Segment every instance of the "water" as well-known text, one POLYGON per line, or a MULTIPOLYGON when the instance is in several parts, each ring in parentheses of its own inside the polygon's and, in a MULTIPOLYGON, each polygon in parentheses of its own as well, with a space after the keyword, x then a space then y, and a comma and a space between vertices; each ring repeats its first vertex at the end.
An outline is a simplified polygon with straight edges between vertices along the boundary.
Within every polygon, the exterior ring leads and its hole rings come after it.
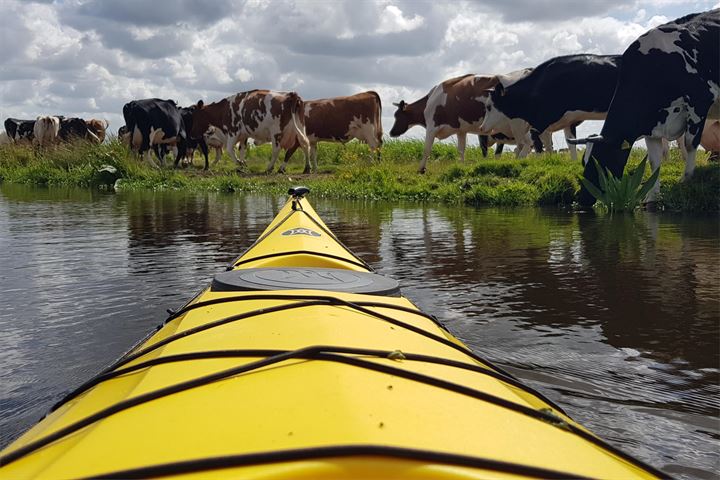
MULTIPOLYGON (((720 468, 720 236, 718 218, 667 214, 605 217, 553 209, 492 209, 331 201, 311 197, 318 212, 345 243, 380 272, 400 280, 404 293, 425 310, 445 320, 451 330, 480 354, 491 359, 555 400, 574 418, 610 442, 675 476, 691 479, 715 478, 720 468)), ((280 208, 284 199, 264 196, 169 193, 110 194, 83 190, 53 190, 1 185, 0 196, 0 448, 37 421, 62 395, 108 365, 165 318, 165 309, 180 306, 258 236, 280 208)))

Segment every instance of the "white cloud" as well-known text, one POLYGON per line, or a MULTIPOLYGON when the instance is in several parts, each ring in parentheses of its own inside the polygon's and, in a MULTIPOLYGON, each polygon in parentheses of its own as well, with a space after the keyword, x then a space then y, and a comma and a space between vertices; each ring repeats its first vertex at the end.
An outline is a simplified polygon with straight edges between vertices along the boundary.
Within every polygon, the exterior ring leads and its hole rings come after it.
POLYGON ((424 21, 423 17, 417 14, 410 18, 404 18, 402 10, 396 6, 392 5, 387 5, 381 15, 380 25, 376 31, 376 33, 382 34, 407 31, 413 30, 423 25, 424 21))
POLYGON ((212 101, 251 88, 295 89, 307 98, 322 98, 371 89, 377 90, 383 99, 385 131, 392 125, 393 101, 418 99, 442 79, 465 73, 502 73, 538 64, 554 56, 570 53, 621 53, 635 38, 657 24, 700 9, 708 9, 717 0, 589 0, 581 3, 574 0, 437 1, 427 0, 372 0, 336 2, 301 0, 145 0, 71 0, 44 4, 16 0, 0 0, 6 19, 0 33, 0 115, 32 118, 45 112, 92 116, 110 119, 114 131, 120 126, 122 105, 132 99, 152 97, 171 98, 188 105, 201 98, 212 101))

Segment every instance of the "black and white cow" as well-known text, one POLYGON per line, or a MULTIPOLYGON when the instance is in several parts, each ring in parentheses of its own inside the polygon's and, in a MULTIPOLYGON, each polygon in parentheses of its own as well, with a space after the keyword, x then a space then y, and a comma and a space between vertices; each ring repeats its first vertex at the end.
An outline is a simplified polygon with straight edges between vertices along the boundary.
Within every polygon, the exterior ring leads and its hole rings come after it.
POLYGON ((150 156, 150 148, 154 151, 161 164, 164 165, 164 149, 162 145, 176 146, 178 150, 175 160, 175 167, 177 167, 180 160, 185 157, 187 146, 187 137, 181 110, 173 100, 165 100, 154 98, 131 101, 123 106, 123 114, 131 148, 141 154, 151 163, 150 156))
MULTIPOLYGON (((539 65, 526 75, 506 83, 501 75, 497 77, 497 84, 485 100, 486 115, 479 131, 484 134, 490 133, 500 125, 509 122, 514 136, 518 137, 523 135, 528 126, 534 134, 535 143, 538 148, 538 136, 547 138, 552 131, 564 130, 567 138, 574 138, 573 130, 581 122, 587 120, 601 120, 605 118, 617 81, 621 57, 617 55, 605 55, 576 54, 553 58, 539 65)), ((576 155, 574 146, 570 144, 571 155, 574 159, 576 155)), ((548 140, 542 142, 548 147, 548 140)))
MULTIPOLYGON (((641 36, 628 47, 622 57, 622 67, 613 98, 600 136, 590 138, 587 153, 618 177, 622 175, 633 143, 639 138, 645 136, 651 165, 658 169, 662 155, 662 137, 672 140, 683 136, 688 150, 684 178, 689 178, 694 171, 696 150, 699 145, 709 110, 720 98, 720 8, 711 11, 688 15, 652 29, 641 36)), ((588 162, 585 167, 584 176, 597 185, 597 172, 593 162, 588 162)), ((596 200, 584 187, 579 196, 580 205, 592 205, 596 200)), ((654 201, 659 190, 659 181, 647 198, 648 202, 654 201)))
POLYGON ((34 138, 34 134, 35 120, 24 120, 13 118, 7 118, 4 123, 5 129, 8 136, 14 143, 24 143, 31 144, 34 138))
POLYGON ((63 142, 70 142, 76 140, 88 140, 97 143, 102 143, 98 137, 90 128, 88 124, 84 119, 76 117, 71 117, 69 118, 61 118, 59 124, 58 139, 63 142))

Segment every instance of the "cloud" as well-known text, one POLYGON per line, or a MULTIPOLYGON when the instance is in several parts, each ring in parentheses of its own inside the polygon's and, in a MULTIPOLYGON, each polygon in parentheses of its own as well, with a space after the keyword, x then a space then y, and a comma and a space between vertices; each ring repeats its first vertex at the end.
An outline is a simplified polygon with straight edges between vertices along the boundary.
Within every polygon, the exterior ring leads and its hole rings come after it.
POLYGON ((0 28, 0 116, 34 117, 43 113, 94 116, 111 120, 113 132, 120 126, 122 105, 132 99, 153 97, 172 98, 185 105, 201 99, 212 101, 252 88, 295 89, 307 98, 325 98, 374 88, 383 99, 385 131, 392 126, 393 101, 418 99, 441 80, 464 73, 502 73, 538 64, 556 55, 581 52, 621 53, 635 38, 657 24, 696 10, 709 8, 718 0, 633 0, 591 0, 579 3, 572 0, 507 0, 503 2, 476 0, 438 2, 429 0, 377 0, 322 2, 311 0, 152 0, 75 0, 32 2, 1 0, 5 17, 14 19, 0 28))

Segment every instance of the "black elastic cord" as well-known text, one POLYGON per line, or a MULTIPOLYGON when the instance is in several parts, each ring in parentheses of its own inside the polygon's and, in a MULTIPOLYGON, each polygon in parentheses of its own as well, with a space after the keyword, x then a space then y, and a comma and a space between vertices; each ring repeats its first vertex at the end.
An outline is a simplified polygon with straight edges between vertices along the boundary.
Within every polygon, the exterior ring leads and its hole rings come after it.
MULTIPOLYGON (((243 358, 266 357, 286 353, 288 350, 266 349, 237 349, 233 350, 217 350, 185 353, 159 357, 124 368, 115 370, 96 376, 69 394, 55 405, 51 411, 53 411, 63 404, 103 382, 147 368, 163 364, 204 359, 229 358, 243 358)), ((404 360, 438 364, 458 368, 489 376, 519 389, 538 398, 556 410, 566 415, 563 409, 540 393, 516 380, 504 376, 494 371, 475 364, 470 364, 441 357, 403 352, 404 360)), ((336 353, 382 357, 387 356, 388 352, 383 350, 348 347, 333 347, 332 351, 336 353)))
MULTIPOLYGON (((104 375, 128 363, 176 340, 182 339, 194 334, 233 322, 261 315, 310 306, 325 305, 346 306, 414 332, 441 343, 461 352, 512 380, 514 377, 501 369, 491 364, 467 349, 447 339, 395 319, 365 308, 360 305, 344 301, 335 297, 323 296, 312 297, 308 296, 309 300, 295 303, 263 308, 227 317, 192 328, 169 336, 143 349, 122 357, 112 365, 100 372, 99 376, 104 375)), ((84 383, 64 397, 51 408, 50 413, 88 389, 93 383, 92 379, 84 383)), ((272 295, 266 296, 255 296, 265 300, 272 295)), ((386 308, 391 308, 394 306, 383 304, 379 305, 386 308)))
MULTIPOLYGON (((331 296, 307 296, 318 300, 309 300, 305 302, 256 310, 233 316, 190 329, 177 335, 184 336, 221 325, 229 322, 276 311, 315 305, 326 305, 345 306, 413 332, 425 337, 436 341, 459 351, 492 369, 510 378, 514 378, 514 376, 479 356, 465 346, 452 341, 445 337, 440 336, 383 314, 365 308, 360 303, 350 302, 331 296)), ((119 363, 123 364, 141 355, 143 351, 130 355, 130 360, 120 359, 119 363)), ((165 344, 175 339, 173 335, 159 342, 165 344)), ((372 305, 392 309, 396 306, 390 304, 372 305)), ((412 311, 420 316, 436 321, 424 313, 412 311)), ((156 348, 156 343, 144 350, 156 348)), ((117 364, 112 368, 117 368, 117 364)))
POLYGON ((422 383, 444 389, 489 403, 521 414, 575 434, 643 468, 653 470, 653 468, 615 448, 589 433, 565 421, 553 414, 540 411, 468 387, 392 366, 380 364, 354 357, 349 357, 332 353, 335 347, 321 346, 313 346, 276 355, 238 367, 235 367, 149 392, 117 403, 85 418, 64 427, 42 438, 0 457, 0 465, 6 465, 66 436, 114 414, 145 403, 177 393, 202 386, 292 359, 308 359, 330 361, 351 365, 422 383))
POLYGON ((265 259, 292 255, 303 254, 312 256, 325 257, 341 261, 364 268, 367 268, 367 265, 339 256, 318 252, 303 250, 298 250, 294 251, 286 251, 275 253, 254 257, 239 261, 237 261, 233 264, 233 268, 245 264, 265 259))
POLYGON ((568 479, 588 479, 578 475, 544 468, 463 455, 441 452, 380 445, 339 445, 274 451, 206 458, 156 465, 101 474, 89 478, 116 479, 130 479, 153 478, 237 467, 328 458, 365 456, 370 457, 379 456, 428 463, 451 465, 513 474, 528 477, 563 480, 568 479))

